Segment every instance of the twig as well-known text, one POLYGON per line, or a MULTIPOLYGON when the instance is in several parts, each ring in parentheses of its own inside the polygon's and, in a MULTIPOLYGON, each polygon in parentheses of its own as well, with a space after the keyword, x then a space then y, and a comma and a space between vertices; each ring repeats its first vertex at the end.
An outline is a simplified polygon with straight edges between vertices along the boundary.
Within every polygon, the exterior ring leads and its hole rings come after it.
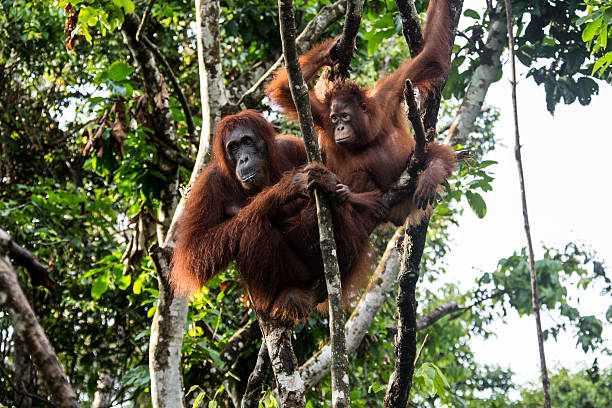
POLYGON ((396 2, 402 23, 404 36, 409 47, 412 57, 416 56, 423 48, 424 44, 423 34, 421 28, 420 19, 419 17, 413 1, 401 0, 396 0, 396 2))
POLYGON ((10 379, 9 374, 5 370, 1 363, 0 366, 0 372, 15 392, 25 397, 29 398, 34 399, 47 405, 53 407, 58 407, 54 403, 36 394, 29 393, 25 390, 19 389, 15 383, 10 379))
POLYGON ((536 275, 532 242, 528 217, 524 177, 520 147, 520 140, 518 120, 516 93, 516 76, 514 46, 514 40, 512 30, 512 20, 513 22, 510 0, 505 0, 506 10, 506 18, 508 34, 512 77, 512 94, 513 114, 515 129, 515 144, 514 151, 518 169, 524 226, 527 241, 529 268, 531 284, 533 309, 535 317, 540 361, 541 375, 544 397, 544 404, 545 408, 551 408, 550 390, 549 392, 550 385, 547 371, 542 330, 540 315, 540 305, 536 275))
POLYGON ((178 96, 178 98, 185 116, 188 131, 191 140, 197 140, 196 132, 192 114, 189 107, 188 102, 181 88, 178 80, 169 64, 163 55, 155 45, 148 39, 146 35, 142 35, 140 40, 155 56, 163 65, 174 88, 178 96))
MULTIPOLYGON (((332 346, 332 407, 337 408, 350 407, 348 360, 345 337, 340 274, 336 254, 336 246, 333 234, 331 215, 328 198, 315 189, 315 195, 321 250, 329 301, 330 321, 330 335, 332 346)), ((299 62, 295 39, 296 33, 293 0, 278 0, 281 37, 291 94, 297 111, 301 130, 305 143, 309 161, 321 161, 321 154, 318 148, 317 139, 312 116, 308 88, 304 81, 299 62)))
POLYGON ((141 22, 137 30, 135 37, 137 41, 141 41, 141 34, 143 29, 147 22, 152 10, 155 0, 149 0, 141 21, 141 22))
POLYGON ((339 63, 333 68, 333 77, 345 79, 349 76, 350 65, 356 43, 356 37, 359 29, 363 8, 363 0, 347 0, 347 7, 345 21, 342 36, 337 46, 334 50, 336 54, 335 56, 339 63))
POLYGON ((414 365, 415 369, 422 352, 428 338, 429 333, 427 333, 419 349, 416 357, 414 361, 414 365))

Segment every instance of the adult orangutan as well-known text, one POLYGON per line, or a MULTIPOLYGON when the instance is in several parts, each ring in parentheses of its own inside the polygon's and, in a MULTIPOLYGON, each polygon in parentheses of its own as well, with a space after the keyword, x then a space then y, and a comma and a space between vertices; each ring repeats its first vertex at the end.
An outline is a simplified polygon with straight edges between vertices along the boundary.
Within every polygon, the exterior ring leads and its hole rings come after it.
MULTIPOLYGON (((364 193, 370 194, 374 191, 387 191, 407 166, 415 143, 402 112, 403 95, 405 80, 409 77, 418 93, 418 99, 422 100, 437 87, 441 86, 441 79, 449 72, 450 38, 453 25, 450 16, 449 0, 430 0, 424 32, 424 48, 416 57, 406 61, 392 74, 382 78, 371 88, 361 88, 354 83, 328 80, 326 75, 322 75, 314 90, 310 91, 310 102, 320 145, 329 169, 350 188, 348 201, 357 203, 364 193)), ((428 142, 425 168, 419 177, 412 200, 406 200, 390 210, 387 219, 397 224, 402 224, 408 215, 414 220, 419 220, 432 205, 439 186, 452 172, 456 161, 456 155, 448 146, 428 142)), ((334 48, 338 42, 331 38, 299 58, 305 80, 309 83, 321 67, 335 65, 334 48)), ((294 120, 298 117, 291 97, 286 70, 281 67, 266 89, 266 95, 294 120)))
POLYGON ((371 255, 368 237, 376 212, 376 198, 372 196, 372 213, 365 207, 358 211, 350 204, 340 202, 349 192, 323 165, 311 164, 299 171, 293 169, 307 162, 303 142, 294 137, 277 135, 271 125, 256 111, 245 111, 223 118, 216 129, 213 161, 198 179, 189 195, 177 231, 169 282, 177 294, 191 295, 216 274, 225 269, 232 259, 236 259, 241 278, 248 291, 254 308, 275 317, 295 322, 309 315, 319 299, 315 285, 323 275, 315 208, 308 191, 317 185, 336 197, 332 207, 340 268, 348 288, 349 280, 368 273, 371 255))

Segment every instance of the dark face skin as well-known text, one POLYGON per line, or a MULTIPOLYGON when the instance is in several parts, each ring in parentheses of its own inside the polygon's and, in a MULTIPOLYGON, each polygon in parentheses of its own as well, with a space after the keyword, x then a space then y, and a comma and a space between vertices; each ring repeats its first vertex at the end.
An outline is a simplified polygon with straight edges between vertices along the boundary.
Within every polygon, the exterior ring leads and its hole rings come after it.
POLYGON ((360 126, 363 122, 363 113, 367 110, 364 104, 360 108, 353 102, 341 100, 333 100, 331 106, 330 119, 334 127, 334 139, 337 144, 347 147, 358 147, 363 143, 359 133, 360 126))
POLYGON ((226 155, 231 166, 234 169, 236 177, 246 191, 252 194, 257 192, 270 183, 269 176, 268 159, 268 155, 266 143, 264 139, 254 134, 253 130, 243 127, 239 127, 232 131, 225 139, 225 147, 226 155))

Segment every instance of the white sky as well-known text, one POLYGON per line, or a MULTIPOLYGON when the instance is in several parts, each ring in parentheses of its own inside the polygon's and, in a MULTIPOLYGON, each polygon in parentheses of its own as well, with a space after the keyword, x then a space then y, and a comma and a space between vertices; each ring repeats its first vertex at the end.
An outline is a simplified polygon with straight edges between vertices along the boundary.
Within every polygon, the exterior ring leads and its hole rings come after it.
MULTIPOLYGON (((586 108, 576 102, 570 106, 558 104, 554 118, 546 111, 544 87, 538 87, 532 79, 519 75, 517 91, 519 122, 529 215, 536 259, 542 255, 542 244, 562 249, 569 242, 583 243, 595 250, 601 259, 607 261, 607 273, 612 276, 612 248, 608 240, 612 229, 610 179, 612 172, 612 137, 611 117, 612 87, 600 82, 600 92, 586 108)), ((509 69, 507 63, 504 78, 490 88, 486 99, 487 103, 501 108, 501 117, 494 129, 499 142, 497 149, 487 157, 500 163, 493 168, 495 175, 492 192, 484 194, 488 209, 487 215, 479 220, 468 207, 460 220, 460 226, 450 231, 455 243, 446 260, 450 274, 465 290, 473 286, 474 279, 484 271, 493 271, 499 259, 506 257, 526 245, 522 216, 517 168, 513 152, 514 140, 509 69)), ((498 337, 488 339, 476 338, 471 341, 477 361, 511 368, 516 373, 515 382, 539 381, 539 361, 534 319, 513 313, 494 327, 498 337)), ((585 355, 578 347, 571 332, 555 341, 551 339, 545 343, 548 367, 579 368, 594 361, 592 353, 585 355)), ((594 314, 603 320, 611 298, 602 298, 597 290, 582 292, 575 291, 580 298, 579 310, 585 314, 594 314)), ((609 326, 604 332, 608 347, 612 346, 612 330, 609 326)), ((550 327, 553 323, 550 315, 542 314, 543 327, 550 327)), ((612 366, 612 357, 599 358, 600 366, 612 366)))

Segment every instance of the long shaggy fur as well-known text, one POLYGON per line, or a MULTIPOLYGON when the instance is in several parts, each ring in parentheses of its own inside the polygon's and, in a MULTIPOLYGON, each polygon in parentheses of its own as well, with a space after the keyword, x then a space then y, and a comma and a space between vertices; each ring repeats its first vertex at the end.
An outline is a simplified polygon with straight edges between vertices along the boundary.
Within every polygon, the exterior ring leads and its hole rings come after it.
MULTIPOLYGON (((362 88, 351 82, 331 82, 327 74, 322 75, 310 95, 311 105, 321 148, 328 167, 349 186, 354 200, 362 199, 360 195, 387 191, 397 180, 408 164, 415 142, 411 134, 402 110, 405 81, 408 77, 423 98, 441 85, 450 68, 452 25, 449 0, 430 0, 424 33, 424 48, 415 58, 406 60, 395 72, 382 78, 372 88, 362 88), (357 137, 360 141, 359 147, 347 148, 336 143, 334 136, 335 129, 330 119, 331 105, 336 99, 352 104, 354 115, 352 122, 357 137)), ((456 159, 453 151, 449 147, 429 142, 425 168, 419 178, 413 202, 431 202, 439 185, 452 174, 456 159)), ((279 70, 265 92, 289 117, 295 118, 295 108, 289 92, 285 68, 279 70)), ((312 49, 299 59, 307 82, 312 80, 317 71, 328 62, 332 43, 328 40, 312 49)), ((432 207, 418 210, 415 204, 410 201, 392 208, 387 219, 397 224, 402 224, 408 215, 412 221, 420 220, 432 207)))

